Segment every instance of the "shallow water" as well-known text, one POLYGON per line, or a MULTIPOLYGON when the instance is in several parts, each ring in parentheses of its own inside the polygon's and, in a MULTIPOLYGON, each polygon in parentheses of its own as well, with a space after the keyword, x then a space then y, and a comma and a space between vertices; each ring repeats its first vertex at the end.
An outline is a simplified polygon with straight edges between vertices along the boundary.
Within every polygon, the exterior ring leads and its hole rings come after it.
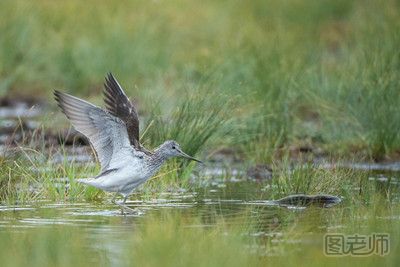
MULTIPOLYGON (((332 229, 339 230, 345 227, 342 222, 333 225, 329 217, 336 212, 340 213, 347 208, 346 200, 339 204, 330 208, 294 206, 280 206, 269 196, 268 187, 269 181, 255 181, 233 177, 227 179, 215 178, 208 181, 193 191, 187 190, 180 190, 158 193, 157 198, 143 195, 139 193, 134 194, 127 203, 129 207, 135 209, 136 213, 123 215, 119 207, 106 201, 102 203, 50 203, 46 201, 40 201, 30 205, 9 206, 5 205, 0 206, 0 233, 10 233, 14 234, 27 233, 40 229, 51 229, 55 227, 66 229, 77 229, 90 239, 92 248, 96 250, 106 251, 107 257, 111 264, 119 265, 129 236, 135 235, 139 227, 147 223, 149 218, 160 218, 161 225, 163 216, 174 214, 189 221, 184 227, 195 227, 210 228, 214 227, 222 220, 224 224, 246 228, 250 222, 257 222, 252 229, 248 228, 247 234, 256 239, 269 240, 272 248, 282 242, 287 242, 295 244, 302 243, 309 245, 310 240, 303 240, 296 238, 282 240, 284 226, 292 226, 296 217, 307 217, 313 224, 312 228, 317 232, 321 229, 332 229), (314 212, 308 214, 309 209, 314 212)), ((365 179, 371 183, 386 184, 390 181, 397 181, 399 174, 395 172, 379 172, 365 174, 365 179)), ((261 246, 257 248, 253 244, 251 248, 255 251, 262 250, 261 254, 269 256, 281 253, 261 246)), ((400 215, 396 214, 380 218, 382 219, 399 221, 400 215)), ((315 242, 321 242, 322 238, 317 238, 315 242)))
POLYGON ((70 226, 90 226, 94 224, 98 227, 104 226, 111 230, 114 225, 110 223, 109 218, 114 218, 129 224, 134 224, 138 219, 153 214, 167 212, 171 211, 180 213, 184 216, 197 216, 199 214, 205 218, 210 218, 218 216, 222 216, 229 222, 235 214, 241 215, 247 208, 256 206, 267 207, 272 211, 278 208, 274 202, 261 200, 262 194, 257 197, 250 197, 254 193, 261 190, 262 185, 251 182, 239 182, 233 183, 229 182, 223 188, 220 183, 195 192, 185 192, 185 189, 180 192, 171 192, 159 193, 157 198, 142 197, 139 193, 133 196, 126 204, 137 211, 136 213, 122 215, 119 207, 106 201, 98 204, 80 203, 50 203, 44 202, 31 205, 9 206, 0 206, 0 223, 1 227, 9 227, 28 228, 33 226, 42 227, 54 224, 62 224, 70 226), (251 186, 254 192, 249 191, 251 186))
MULTIPOLYGON (((0 232, 25 233, 39 229, 50 229, 54 226, 82 231, 92 240, 93 248, 105 250, 111 263, 118 263, 128 236, 134 234, 138 226, 146 223, 146 219, 152 216, 174 214, 184 218, 200 218, 195 224, 191 223, 186 227, 214 227, 217 220, 223 218, 227 224, 243 224, 248 220, 247 216, 258 217, 263 214, 265 224, 273 224, 277 221, 276 217, 279 208, 275 206, 266 207, 264 202, 247 201, 247 194, 252 194, 247 187, 238 186, 238 188, 246 188, 246 192, 234 191, 229 191, 230 184, 223 188, 215 186, 201 192, 185 192, 161 193, 158 198, 143 198, 138 194, 133 196, 127 203, 130 207, 136 209, 137 213, 122 215, 118 206, 106 202, 97 204, 79 203, 37 203, 33 205, 9 206, 0 206, 0 232), (251 206, 252 213, 245 212, 251 206), (256 213, 255 205, 260 207, 256 213)), ((260 237, 269 230, 260 230, 255 231, 260 237)))
MULTIPOLYGON (((111 230, 114 225, 109 223, 108 218, 112 217, 125 222, 133 224, 140 218, 153 214, 171 211, 178 212, 185 216, 196 216, 211 217, 221 216, 229 222, 232 218, 236 220, 235 215, 242 216, 248 210, 254 213, 268 215, 272 221, 277 214, 291 212, 290 210, 302 210, 306 208, 299 205, 280 205, 269 194, 270 180, 256 181, 237 176, 239 171, 231 172, 231 176, 223 178, 217 177, 206 179, 192 190, 182 189, 169 192, 163 192, 157 193, 157 198, 145 196, 140 192, 133 194, 127 202, 128 207, 138 210, 135 214, 122 215, 119 206, 112 204, 106 200, 102 203, 50 203, 45 200, 37 202, 31 205, 20 205, 14 206, 0 205, 0 228, 14 227, 21 228, 40 227, 55 224, 61 224, 71 226, 89 226, 93 224, 99 227, 104 226, 111 230)), ((399 186, 400 173, 391 171, 376 171, 364 173, 365 180, 383 187, 388 186, 399 186)), ((347 204, 345 200, 330 209, 344 209, 347 204)), ((68 182, 68 178, 57 178, 63 184, 68 182)), ((215 173, 215 169, 206 169, 205 174, 215 173)), ((395 195, 395 199, 399 200, 399 196, 395 195)), ((265 225, 269 225, 267 220, 265 225)))

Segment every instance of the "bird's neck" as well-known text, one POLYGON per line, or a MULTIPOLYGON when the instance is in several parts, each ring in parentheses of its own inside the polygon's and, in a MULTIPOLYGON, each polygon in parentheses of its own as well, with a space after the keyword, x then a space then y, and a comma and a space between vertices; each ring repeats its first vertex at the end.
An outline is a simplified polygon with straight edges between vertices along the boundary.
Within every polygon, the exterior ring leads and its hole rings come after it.
POLYGON ((150 163, 151 168, 154 169, 155 172, 157 172, 168 158, 162 151, 157 149, 157 150, 154 151, 154 153, 151 158, 150 163))

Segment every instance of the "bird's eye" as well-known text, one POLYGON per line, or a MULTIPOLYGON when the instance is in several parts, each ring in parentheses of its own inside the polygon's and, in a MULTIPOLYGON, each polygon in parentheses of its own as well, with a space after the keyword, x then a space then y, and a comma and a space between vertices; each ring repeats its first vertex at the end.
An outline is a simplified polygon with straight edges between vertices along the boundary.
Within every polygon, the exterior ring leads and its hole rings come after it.
POLYGON ((172 149, 175 149, 175 146, 172 146, 172 149))

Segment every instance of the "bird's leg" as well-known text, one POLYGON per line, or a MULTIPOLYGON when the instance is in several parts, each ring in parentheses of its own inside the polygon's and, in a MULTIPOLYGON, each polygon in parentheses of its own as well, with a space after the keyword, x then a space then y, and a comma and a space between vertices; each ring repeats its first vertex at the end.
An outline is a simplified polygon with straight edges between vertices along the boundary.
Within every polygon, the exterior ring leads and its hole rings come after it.
POLYGON ((122 205, 120 203, 116 202, 116 198, 118 197, 119 193, 120 192, 116 192, 111 200, 111 203, 114 204, 115 204, 121 207, 121 215, 124 215, 124 213, 122 205))
POLYGON ((125 204, 128 197, 129 196, 125 196, 122 205, 123 203, 123 207, 131 213, 135 213, 136 211, 134 209, 130 208, 127 206, 125 204))
POLYGON ((127 199, 127 196, 124 196, 121 206, 121 214, 124 215, 125 215, 124 210, 125 209, 127 208, 125 204, 127 199))
POLYGON ((115 194, 111 200, 111 203, 115 204, 117 202, 115 201, 119 193, 118 192, 116 193, 115 194))
POLYGON ((121 212, 123 216, 124 214, 124 210, 126 210, 131 213, 135 213, 135 210, 130 208, 125 205, 126 201, 128 197, 129 196, 124 196, 123 202, 122 203, 114 202, 116 204, 121 207, 121 212))

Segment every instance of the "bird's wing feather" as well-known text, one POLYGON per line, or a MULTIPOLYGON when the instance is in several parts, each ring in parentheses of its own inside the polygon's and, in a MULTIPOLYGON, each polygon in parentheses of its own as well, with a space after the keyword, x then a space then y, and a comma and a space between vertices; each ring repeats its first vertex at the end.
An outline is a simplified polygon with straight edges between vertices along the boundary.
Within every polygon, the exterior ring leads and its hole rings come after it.
POLYGON ((135 107, 126 95, 120 85, 110 72, 105 79, 104 88, 104 99, 106 106, 107 111, 116 117, 122 120, 125 124, 128 132, 129 138, 131 144, 138 149, 140 149, 139 136, 139 120, 137 111, 135 107))
POLYGON ((111 160, 118 152, 121 148, 130 146, 127 130, 124 123, 120 119, 115 117, 104 110, 81 99, 55 90, 54 94, 59 106, 67 117, 72 123, 76 130, 88 137, 96 152, 101 165, 102 172, 108 169, 111 160))

